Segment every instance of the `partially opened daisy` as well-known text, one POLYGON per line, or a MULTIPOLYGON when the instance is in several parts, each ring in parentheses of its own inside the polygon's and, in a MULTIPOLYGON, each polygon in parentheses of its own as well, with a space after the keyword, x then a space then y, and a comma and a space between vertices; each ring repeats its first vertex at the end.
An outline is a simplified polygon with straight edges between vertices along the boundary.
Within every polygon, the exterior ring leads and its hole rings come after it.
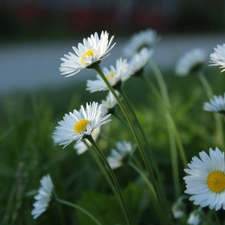
POLYGON ((220 95, 218 96, 214 96, 209 102, 205 102, 203 106, 203 108, 205 111, 216 112, 217 112, 224 115, 225 113, 225 94, 224 92, 224 96, 220 95))
POLYGON ((116 147, 111 150, 111 152, 110 156, 107 157, 108 162, 113 170, 129 162, 130 159, 135 150, 136 146, 131 143, 126 141, 121 141, 123 142, 117 142, 116 147))
POLYGON ((195 48, 189 52, 186 53, 178 62, 176 66, 175 71, 178 76, 186 76, 192 74, 196 74, 200 72, 203 68, 205 64, 206 56, 206 52, 203 50, 199 48, 195 48))
POLYGON ((209 155, 203 151, 199 153, 200 158, 196 157, 197 156, 193 157, 191 163, 187 164, 189 168, 183 170, 189 175, 184 177, 185 182, 186 184, 186 188, 185 193, 191 195, 190 200, 195 202, 193 203, 202 207, 209 206, 210 209, 220 210, 222 207, 225 211, 225 165, 224 152, 221 152, 219 148, 217 148, 214 150, 210 148, 209 155))
MULTIPOLYGON (((103 72, 108 81, 109 81, 110 85, 116 89, 117 85, 118 86, 120 87, 122 83, 122 77, 127 73, 129 66, 129 65, 126 59, 119 58, 116 62, 116 66, 115 67, 111 65, 109 69, 105 67, 103 68, 103 72)), ((87 86, 86 90, 90 91, 92 93, 98 91, 103 91, 108 90, 108 88, 106 84, 100 76, 100 75, 97 74, 96 76, 96 80, 87 80, 87 86)))
POLYGON ((89 104, 87 103, 85 109, 82 105, 79 111, 78 111, 74 109, 73 112, 68 113, 70 114, 65 114, 65 115, 62 120, 57 123, 59 124, 56 128, 53 134, 53 139, 56 144, 63 145, 63 149, 64 148, 72 142, 75 141, 79 141, 91 135, 94 129, 95 129, 112 120, 108 118, 111 116, 110 114, 106 115, 103 114, 102 109, 102 105, 95 102, 93 102, 89 104))
POLYGON ((222 69, 221 73, 225 71, 225 44, 221 45, 217 45, 217 48, 214 48, 215 52, 211 54, 210 55, 210 62, 209 66, 220 66, 218 67, 222 69))
MULTIPOLYGON (((106 100, 102 100, 102 110, 104 114, 113 114, 115 109, 115 107, 117 103, 117 101, 111 92, 108 92, 108 95, 106 96, 106 100)), ((118 96, 119 96, 119 92, 117 91, 115 91, 118 96)))
POLYGON ((144 71, 144 68, 149 61, 154 51, 146 48, 142 48, 140 52, 136 53, 131 59, 130 63, 129 64, 129 69, 127 73, 123 76, 122 80, 125 81, 131 77, 132 76, 142 76, 144 71))
POLYGON ((123 51, 124 53, 127 57, 131 57, 135 54, 141 51, 142 48, 152 48, 155 44, 160 39, 158 36, 156 31, 152 29, 145 29, 147 30, 140 31, 140 32, 133 35, 129 41, 124 47, 123 51))
MULTIPOLYGON (((88 147, 92 145, 87 139, 83 139, 82 141, 78 142, 75 143, 73 147, 74 147, 74 148, 77 152, 78 155, 82 154, 88 150, 88 147)), ((92 131, 92 136, 95 142, 99 136, 100 132, 100 127, 97 128, 92 131)))
POLYGON ((187 223, 190 225, 196 225, 200 224, 200 223, 202 220, 204 216, 204 214, 201 207, 199 207, 199 208, 191 212, 191 214, 189 215, 187 223))
POLYGON ((93 68, 100 63, 102 59, 108 56, 109 51, 114 47, 115 43, 111 46, 114 36, 112 36, 109 41, 109 35, 106 31, 102 31, 102 32, 99 38, 99 36, 96 32, 86 39, 84 37, 83 42, 83 44, 79 43, 77 47, 72 47, 74 51, 74 53, 70 52, 69 53, 64 55, 64 58, 60 58, 63 62, 60 67, 61 74, 66 76, 67 77, 72 76, 79 72, 81 70, 85 68, 93 68))
POLYGON ((34 208, 31 213, 34 219, 38 218, 43 212, 45 212, 48 206, 51 199, 52 194, 53 190, 53 184, 50 175, 45 175, 47 176, 42 177, 41 181, 40 179, 41 186, 38 191, 38 194, 34 197, 36 201, 33 205, 34 207, 34 208))

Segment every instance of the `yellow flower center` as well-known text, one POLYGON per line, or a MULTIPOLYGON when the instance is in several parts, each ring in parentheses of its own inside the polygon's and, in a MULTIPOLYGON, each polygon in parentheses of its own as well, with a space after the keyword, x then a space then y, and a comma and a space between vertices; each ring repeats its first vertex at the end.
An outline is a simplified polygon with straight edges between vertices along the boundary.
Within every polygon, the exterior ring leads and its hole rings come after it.
POLYGON ((85 131, 86 131, 87 126, 90 122, 90 121, 86 119, 82 119, 78 121, 74 126, 74 131, 77 135, 77 133, 81 133, 85 131))
POLYGON ((94 51, 91 49, 82 54, 82 58, 81 56, 80 61, 82 64, 86 64, 85 59, 84 61, 84 57, 91 56, 93 57, 94 55, 94 51))
POLYGON ((115 76, 115 72, 111 72, 113 73, 108 74, 106 77, 108 81, 115 76))
POLYGON ((225 189, 225 174, 223 172, 219 171, 213 171, 208 175, 207 180, 206 182, 208 187, 212 192, 219 193, 223 192, 225 189))

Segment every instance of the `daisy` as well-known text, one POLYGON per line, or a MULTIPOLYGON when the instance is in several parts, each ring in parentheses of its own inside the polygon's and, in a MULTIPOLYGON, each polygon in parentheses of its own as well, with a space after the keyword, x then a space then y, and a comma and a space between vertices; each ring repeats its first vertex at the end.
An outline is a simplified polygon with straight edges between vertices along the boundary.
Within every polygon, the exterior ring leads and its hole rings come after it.
MULTIPOLYGON (((119 58, 116 62, 116 67, 115 67, 111 65, 109 69, 105 67, 103 68, 103 72, 105 76, 109 82, 112 87, 116 88, 117 84, 119 86, 121 86, 122 78, 127 72, 129 67, 129 64, 128 64, 126 59, 119 58)), ((86 90, 90 91, 92 93, 98 91, 103 91, 108 90, 108 88, 106 84, 98 74, 96 76, 97 79, 95 80, 87 80, 87 86, 86 90)))
POLYGON ((146 29, 148 30, 141 31, 138 33, 132 36, 132 37, 128 43, 125 46, 123 50, 124 54, 128 57, 132 57, 134 54, 138 53, 141 49, 145 47, 149 49, 150 48, 157 42, 158 42, 159 38, 156 32, 152 29, 146 29))
POLYGON ((175 71, 178 76, 186 76, 194 73, 198 73, 203 67, 205 63, 206 56, 206 52, 201 49, 197 48, 195 48, 189 52, 186 53, 178 62, 176 66, 175 71))
POLYGON ((86 137, 91 135, 94 129, 95 129, 106 123, 110 122, 112 120, 108 119, 111 115, 103 115, 101 108, 102 108, 102 105, 95 102, 88 104, 87 102, 86 106, 86 110, 82 105, 79 111, 75 110, 74 110, 68 114, 66 114, 60 122, 58 122, 59 126, 57 126, 54 133, 53 134, 53 139, 56 144, 63 145, 63 149, 64 148, 72 142, 75 141, 79 142, 81 140, 86 137))
POLYGON ((211 54, 210 55, 210 62, 209 66, 220 66, 218 67, 222 69, 221 73, 225 71, 225 45, 224 43, 221 47, 221 45, 217 45, 217 48, 214 48, 215 52, 211 54))
POLYGON ((132 155, 133 154, 136 147, 135 145, 132 145, 132 143, 125 141, 121 141, 123 142, 117 142, 116 147, 116 149, 112 149, 111 151, 111 155, 107 157, 107 159, 112 169, 115 169, 123 165, 129 161, 132 155))
POLYGON ((191 213, 189 216, 187 223, 190 225, 196 225, 200 224, 201 221, 203 217, 203 212, 201 208, 201 206, 199 209, 195 210, 192 212, 191 213))
POLYGON ((225 94, 224 92, 224 96, 220 95, 218 96, 214 96, 214 98, 209 101, 211 102, 205 102, 203 106, 203 108, 205 111, 216 112, 223 114, 225 114, 225 94))
POLYGON ((123 76, 122 80, 125 81, 131 77, 132 76, 141 76, 143 74, 143 70, 146 65, 149 61, 153 53, 153 50, 150 50, 146 48, 142 48, 139 52, 134 55, 129 64, 129 69, 127 73, 123 76))
MULTIPOLYGON (((102 100, 102 110, 105 115, 110 113, 114 114, 113 113, 115 109, 115 105, 116 107, 117 102, 115 98, 111 92, 110 91, 106 97, 106 100, 102 100)), ((116 92, 116 93, 119 97, 119 92, 117 91, 116 92)))
POLYGON ((185 213, 186 207, 183 201, 184 199, 183 195, 182 197, 179 197, 177 201, 172 205, 172 210, 173 216, 175 219, 179 219, 183 217, 185 213))
MULTIPOLYGON (((79 142, 76 142, 73 147, 74 147, 74 148, 77 152, 78 155, 82 154, 89 149, 87 148, 92 145, 87 139, 85 139, 79 142)), ((94 129, 92 133, 92 136, 95 141, 96 141, 100 133, 100 127, 99 127, 95 129, 94 129)))
POLYGON ((210 149, 209 155, 203 151, 199 153, 200 158, 196 157, 193 157, 191 163, 187 164, 189 168, 183 170, 189 175, 184 177, 185 182, 186 184, 186 188, 185 193, 192 195, 189 200, 194 201, 194 204, 203 207, 209 206, 210 209, 218 210, 222 208, 225 209, 225 169, 224 152, 222 152, 217 148, 214 150, 210 149))
POLYGON ((40 180, 41 186, 39 189, 38 194, 34 197, 36 201, 33 205, 34 207, 34 208, 31 213, 34 219, 38 218, 43 212, 45 212, 48 206, 51 199, 51 197, 53 189, 53 184, 50 175, 46 175, 40 180))
POLYGON ((104 33, 103 30, 99 38, 99 36, 96 32, 86 39, 84 37, 83 42, 83 44, 79 43, 77 48, 73 46, 72 48, 73 48, 74 53, 69 52, 69 53, 64 55, 64 58, 61 58, 62 62, 60 67, 61 75, 65 75, 65 77, 67 77, 72 76, 76 74, 81 70, 85 68, 93 68, 100 63, 103 58, 107 57, 110 50, 114 47, 115 43, 112 46, 111 44, 113 40, 114 36, 112 36, 109 41, 109 34, 105 31, 104 33))

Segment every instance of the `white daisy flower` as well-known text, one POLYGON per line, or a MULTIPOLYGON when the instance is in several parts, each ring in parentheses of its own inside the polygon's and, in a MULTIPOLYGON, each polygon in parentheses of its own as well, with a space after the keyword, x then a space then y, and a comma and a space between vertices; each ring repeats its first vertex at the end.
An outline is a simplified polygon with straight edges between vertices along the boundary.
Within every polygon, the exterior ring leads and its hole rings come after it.
MULTIPOLYGON (((103 68, 103 72, 110 84, 112 86, 113 86, 115 89, 118 84, 120 86, 122 81, 122 77, 127 73, 129 66, 126 59, 123 59, 121 58, 116 61, 116 67, 115 67, 111 65, 109 69, 105 67, 103 68)), ((98 91, 103 91, 108 90, 108 88, 107 86, 100 76, 100 75, 97 74, 96 77, 98 79, 94 80, 87 80, 87 86, 86 90, 88 90, 92 93, 98 91)))
POLYGON ((102 110, 102 105, 95 102, 88 104, 87 102, 86 106, 86 110, 82 105, 80 110, 79 111, 75 110, 64 116, 62 121, 58 122, 59 126, 57 126, 54 133, 53 134, 53 139, 56 144, 63 145, 63 149, 64 148, 72 142, 75 141, 79 142, 82 139, 92 134, 93 130, 101 126, 102 125, 111 121, 111 119, 107 119, 111 116, 109 115, 103 115, 102 110))
POLYGON ((64 58, 60 58, 63 62, 60 67, 61 74, 66 76, 65 77, 73 76, 81 70, 85 68, 93 68, 98 64, 99 64, 102 59, 108 56, 107 53, 114 47, 115 43, 111 46, 114 36, 112 36, 109 41, 109 35, 106 31, 102 31, 100 38, 97 32, 96 32, 86 39, 84 38, 83 40, 83 44, 79 43, 77 48, 73 46, 74 53, 69 52, 69 53, 64 55, 64 58))
POLYGON ((185 193, 192 195, 189 200, 194 201, 194 204, 203 207, 209 206, 210 209, 220 210, 222 207, 225 211, 225 167, 224 152, 222 152, 217 148, 214 150, 210 149, 209 155, 203 151, 199 153, 200 159, 197 157, 193 157, 191 163, 188 164, 189 169, 184 169, 185 172, 190 175, 184 177, 185 182, 186 184, 186 188, 185 193))
POLYGON ((127 73, 123 76, 122 80, 123 82, 130 78, 132 76, 141 76, 143 74, 143 70, 146 65, 149 61, 154 51, 146 48, 142 48, 140 52, 136 53, 131 60, 129 64, 129 69, 127 73))
POLYGON ((222 69, 221 73, 225 71, 225 45, 224 43, 221 47, 221 45, 217 45, 217 48, 214 48, 215 52, 211 54, 210 55, 210 62, 209 66, 220 66, 218 67, 222 69))
POLYGON ((183 201, 184 199, 183 195, 182 197, 179 197, 177 201, 172 205, 172 210, 173 216, 175 219, 179 219, 183 217, 186 209, 186 207, 183 201))
POLYGON ((220 95, 218 96, 214 96, 214 98, 209 101, 211 102, 205 102, 203 106, 203 108, 205 111, 216 112, 223 114, 225 114, 225 94, 224 92, 224 96, 220 95))
POLYGON ((107 157, 107 159, 112 169, 115 169, 123 165, 129 161, 132 155, 133 154, 136 147, 136 146, 131 143, 126 141, 121 141, 123 142, 117 142, 116 147, 116 149, 113 148, 111 151, 111 155, 107 157))
MULTIPOLYGON (((102 100, 102 110, 105 115, 109 113, 112 113, 113 114, 115 107, 117 103, 117 101, 111 92, 110 91, 106 97, 106 100, 102 100)), ((119 92, 117 91, 115 91, 118 96, 119 96, 119 92)))
MULTIPOLYGON (((85 139, 79 142, 76 142, 73 147, 74 147, 74 148, 77 152, 78 155, 82 154, 88 150, 88 147, 92 145, 87 139, 85 139)), ((92 136, 95 141, 96 141, 100 133, 100 127, 97 128, 92 131, 92 136)))
POLYGON ((134 54, 138 53, 141 49, 145 47, 149 49, 150 48, 157 42, 158 42, 159 38, 155 30, 151 29, 146 29, 148 30, 141 31, 138 33, 133 35, 130 40, 125 46, 123 50, 124 54, 128 57, 132 57, 134 54))
POLYGON ((203 50, 198 48, 194 48, 194 49, 189 52, 188 52, 182 57, 181 57, 176 66, 175 71, 178 76, 186 76, 194 73, 198 73, 203 67, 205 64, 206 56, 206 52, 203 50))
POLYGON ((38 218, 43 212, 45 212, 48 206, 51 199, 51 197, 53 189, 53 184, 50 175, 46 175, 40 180, 41 186, 38 191, 38 194, 33 198, 37 201, 33 204, 34 208, 31 213, 34 219, 38 218))
POLYGON ((187 223, 190 225, 196 225, 200 224, 200 223, 202 220, 203 216, 203 212, 201 208, 200 208, 196 210, 195 210, 192 212, 191 213, 189 216, 187 223))

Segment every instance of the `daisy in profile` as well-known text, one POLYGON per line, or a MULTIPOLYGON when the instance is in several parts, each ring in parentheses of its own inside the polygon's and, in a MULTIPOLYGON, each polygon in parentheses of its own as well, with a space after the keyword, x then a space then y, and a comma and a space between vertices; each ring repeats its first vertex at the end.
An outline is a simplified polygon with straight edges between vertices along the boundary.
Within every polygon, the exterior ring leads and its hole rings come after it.
POLYGON ((123 142, 117 142, 115 150, 114 147, 111 151, 111 155, 107 157, 108 162, 112 169, 115 169, 129 162, 130 159, 135 150, 136 146, 131 143, 126 141, 121 141, 123 142))
MULTIPOLYGON (((77 152, 78 155, 82 154, 88 150, 88 147, 92 145, 87 139, 84 139, 79 142, 76 142, 73 147, 74 147, 74 148, 77 152)), ((100 127, 99 127, 95 129, 94 129, 92 133, 92 136, 94 140, 95 142, 99 136, 100 132, 100 127)))
POLYGON ((225 93, 224 96, 220 95, 218 96, 214 96, 214 98, 209 101, 211 102, 205 102, 203 106, 203 109, 206 111, 213 112, 217 112, 224 115, 225 113, 225 93))
POLYGON ((94 129, 95 129, 111 121, 109 118, 111 116, 110 114, 106 115, 103 114, 102 109, 102 105, 95 102, 89 104, 87 103, 85 109, 82 105, 79 111, 75 110, 74 110, 68 114, 65 114, 65 115, 62 120, 57 123, 59 124, 56 128, 53 134, 53 139, 55 143, 56 144, 63 145, 63 149, 64 148, 72 142, 75 141, 79 142, 81 140, 91 135, 94 129))
POLYGON ((210 148, 209 155, 203 151, 199 153, 200 158, 196 157, 193 157, 191 163, 187 164, 189 168, 184 170, 188 175, 184 177, 185 182, 186 184, 186 188, 185 193, 192 196, 188 199, 195 202, 193 203, 202 207, 209 206, 210 209, 220 210, 222 207, 225 211, 225 165, 224 152, 222 152, 217 148, 214 150, 210 148))
POLYGON ((155 44, 155 43, 159 41, 159 38, 156 31, 152 29, 145 29, 147 30, 140 31, 140 32, 133 35, 129 41, 124 47, 123 51, 126 57, 131 57, 135 54, 141 51, 144 47, 149 49, 153 47, 155 44))
MULTIPOLYGON (((115 110, 115 106, 117 105, 117 102, 115 98, 111 92, 108 92, 108 95, 106 96, 106 100, 102 100, 102 110, 105 115, 108 114, 113 114, 115 110)), ((115 91, 118 96, 119 96, 119 92, 117 91, 115 91)))
POLYGON ((130 63, 129 64, 129 69, 127 73, 123 76, 122 80, 123 82, 130 78, 132 76, 142 76, 144 68, 149 61, 153 53, 153 50, 147 49, 148 48, 143 48, 139 51, 141 52, 136 53, 131 59, 130 63))
POLYGON ((72 76, 76 74, 81 70, 85 68, 94 68, 100 63, 102 59, 108 56, 109 51, 114 47, 115 43, 111 46, 114 36, 112 36, 109 41, 109 35, 106 31, 102 31, 102 32, 99 38, 99 36, 96 32, 86 39, 84 37, 82 45, 80 42, 77 47, 72 47, 74 52, 70 52, 67 54, 65 54, 63 58, 60 59, 64 62, 62 62, 60 68, 61 74, 66 76, 64 77, 67 77, 72 76))
POLYGON ((202 220, 204 215, 201 207, 199 207, 199 208, 191 212, 191 214, 189 216, 187 223, 190 225, 196 225, 200 224, 200 223, 202 220))
POLYGON ((189 52, 186 53, 178 62, 176 66, 175 71, 178 76, 186 76, 192 74, 194 74, 200 72, 203 68, 205 64, 206 56, 206 52, 203 50, 199 48, 195 48, 189 52))
POLYGON ((41 181, 40 179, 41 186, 38 191, 38 194, 33 198, 37 201, 33 204, 34 208, 31 213, 34 219, 38 218, 43 212, 45 212, 48 206, 51 199, 52 194, 53 190, 53 184, 50 175, 45 175, 47 176, 42 177, 41 181))
MULTIPOLYGON (((127 73, 129 66, 129 65, 126 59, 119 58, 116 62, 116 66, 115 67, 111 65, 109 69, 105 67, 103 68, 103 72, 108 81, 109 81, 110 85, 116 89, 117 85, 120 87, 122 83, 122 77, 127 73)), ((108 90, 108 88, 106 84, 100 76, 100 75, 97 74, 96 76, 96 80, 87 80, 87 86, 86 90, 90 91, 92 93, 98 91, 103 91, 108 90)))
POLYGON ((217 48, 214 48, 215 52, 211 54, 210 55, 210 62, 209 66, 220 66, 218 67, 222 69, 221 73, 225 71, 225 45, 224 43, 221 47, 221 45, 217 45, 217 48))

